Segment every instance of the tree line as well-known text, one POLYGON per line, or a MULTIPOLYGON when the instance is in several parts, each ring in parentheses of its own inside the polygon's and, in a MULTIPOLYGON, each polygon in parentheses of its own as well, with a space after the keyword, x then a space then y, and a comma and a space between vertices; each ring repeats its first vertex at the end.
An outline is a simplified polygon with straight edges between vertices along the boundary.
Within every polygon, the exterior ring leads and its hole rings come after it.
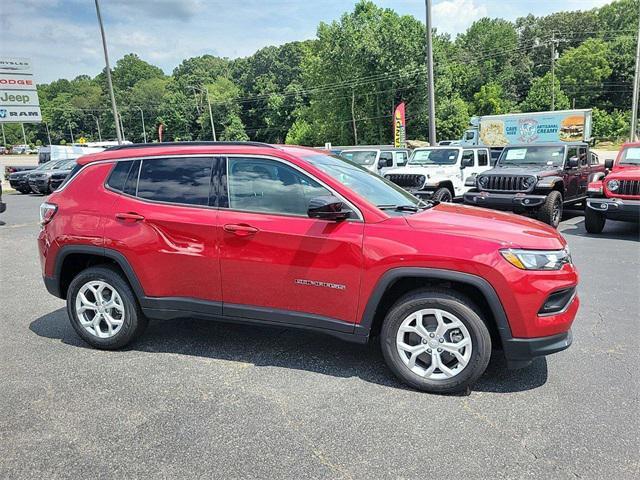
MULTIPOLYGON (((262 48, 247 58, 230 59, 206 55, 186 59, 169 75, 132 53, 118 60, 111 73, 126 140, 143 142, 142 119, 145 123, 147 141, 158 141, 158 125, 163 124, 164 140, 208 140, 212 138, 207 92, 218 140, 244 140, 311 145, 387 144, 392 142, 392 111, 399 102, 406 103, 408 139, 426 139, 428 122, 425 58, 425 26, 418 19, 376 6, 372 1, 362 0, 337 21, 319 24, 315 39, 262 48)), ((618 140, 628 136, 640 0, 622 0, 588 11, 561 12, 539 17, 528 15, 513 22, 502 19, 481 18, 456 37, 434 31, 435 92, 438 139, 459 138, 472 115, 536 111, 571 108, 594 108, 594 135, 601 140, 618 140)), ((82 137, 95 141, 116 138, 104 71, 93 78, 84 74, 71 80, 63 79, 37 86, 45 123, 26 127, 29 143, 47 144, 47 129, 53 143, 64 143, 82 137)), ((8 144, 22 143, 22 132, 19 125, 4 125, 8 144)))

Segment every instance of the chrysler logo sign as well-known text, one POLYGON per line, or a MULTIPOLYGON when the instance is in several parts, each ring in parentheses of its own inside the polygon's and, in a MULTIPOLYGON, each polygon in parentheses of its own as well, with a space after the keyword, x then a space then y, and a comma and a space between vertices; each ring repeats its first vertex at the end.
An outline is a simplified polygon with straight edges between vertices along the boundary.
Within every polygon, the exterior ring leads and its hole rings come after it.
POLYGON ((5 118, 7 114, 7 110, 5 109, 0 109, 0 118, 5 118))

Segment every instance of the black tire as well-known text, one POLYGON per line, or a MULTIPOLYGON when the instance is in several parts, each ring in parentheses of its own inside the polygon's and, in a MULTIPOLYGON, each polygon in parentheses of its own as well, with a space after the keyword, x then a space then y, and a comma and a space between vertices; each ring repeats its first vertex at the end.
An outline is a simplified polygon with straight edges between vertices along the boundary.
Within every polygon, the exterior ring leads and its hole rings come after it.
POLYGON ((591 208, 587 207, 585 210, 585 228, 588 233, 595 234, 599 234, 603 231, 606 221, 606 217, 601 213, 596 211, 591 208))
POLYGON ((558 191, 554 190, 547 195, 545 202, 539 210, 538 213, 538 219, 543 222, 555 228, 557 228, 562 218, 563 208, 563 201, 562 194, 558 191))
POLYGON ((21 190, 17 190, 22 194, 27 194, 31 193, 31 190, 29 189, 19 189, 21 190))
POLYGON ((479 310, 468 298, 454 291, 433 288, 417 290, 409 293, 398 300, 388 312, 383 323, 380 340, 382 350, 386 363, 395 375, 405 383, 414 388, 431 393, 452 393, 465 391, 474 384, 487 368, 491 355, 491 338, 487 326, 478 314, 479 310), (441 309, 454 315, 464 324, 471 338, 471 355, 466 366, 454 376, 446 379, 430 379, 413 372, 402 360, 396 346, 396 337, 399 329, 404 320, 412 313, 426 308, 441 309))
POLYGON ((72 280, 67 292, 67 311, 73 328, 84 341, 96 348, 110 350, 122 348, 140 336, 147 327, 148 321, 142 312, 135 296, 127 281, 117 269, 109 266, 95 266, 82 271, 72 280), (85 329, 80 322, 75 307, 76 298, 83 285, 91 281, 103 281, 116 290, 122 300, 124 308, 124 321, 118 332, 110 338, 99 338, 85 329))
POLYGON ((439 189, 435 191, 431 198, 432 200, 441 202, 445 202, 449 203, 453 201, 453 196, 451 192, 448 188, 439 188, 439 189))

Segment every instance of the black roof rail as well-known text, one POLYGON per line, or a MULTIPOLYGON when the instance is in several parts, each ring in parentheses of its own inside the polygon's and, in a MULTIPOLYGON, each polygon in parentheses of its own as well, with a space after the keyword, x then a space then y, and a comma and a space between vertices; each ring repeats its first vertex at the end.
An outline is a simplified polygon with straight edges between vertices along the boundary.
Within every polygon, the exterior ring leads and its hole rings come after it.
POLYGON ((123 144, 106 148, 105 151, 111 151, 129 149, 150 148, 168 146, 250 146, 276 149, 277 147, 267 143, 247 141, 195 141, 193 142, 185 141, 179 142, 169 142, 147 143, 141 143, 123 144))

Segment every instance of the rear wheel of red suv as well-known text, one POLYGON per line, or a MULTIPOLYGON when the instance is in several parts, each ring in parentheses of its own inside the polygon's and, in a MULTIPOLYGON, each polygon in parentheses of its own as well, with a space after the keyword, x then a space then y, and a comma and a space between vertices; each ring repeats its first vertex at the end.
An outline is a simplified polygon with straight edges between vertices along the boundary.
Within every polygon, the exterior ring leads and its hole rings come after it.
POLYGON ((102 349, 117 349, 126 345, 142 334, 148 322, 142 313, 130 286, 117 269, 107 266, 98 266, 89 268, 81 272, 72 280, 67 293, 67 310, 72 325, 80 337, 92 346, 102 349))
POLYGON ((456 292, 438 289, 412 291, 397 301, 386 315, 381 334, 381 346, 387 364, 400 379, 414 388, 433 393, 452 393, 466 390, 483 374, 489 362, 491 354, 491 338, 486 325, 477 313, 479 311, 470 300, 456 292))

